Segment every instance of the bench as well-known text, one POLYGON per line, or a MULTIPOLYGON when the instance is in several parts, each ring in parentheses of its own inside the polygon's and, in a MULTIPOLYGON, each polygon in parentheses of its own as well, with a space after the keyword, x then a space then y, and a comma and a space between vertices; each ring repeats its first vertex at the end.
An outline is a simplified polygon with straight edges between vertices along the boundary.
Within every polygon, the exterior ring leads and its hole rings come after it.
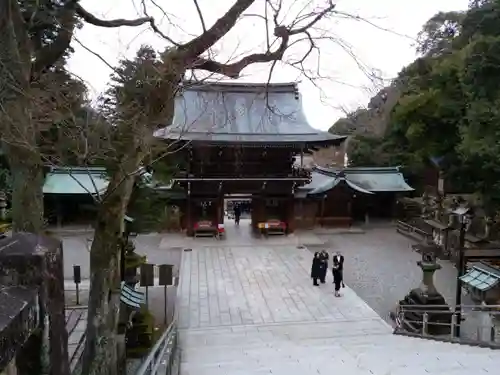
POLYGON ((285 235, 287 227, 285 222, 275 220, 277 221, 271 220, 273 221, 262 222, 258 223, 258 227, 259 231, 261 234, 266 236, 273 235, 285 235))
POLYGON ((224 230, 223 225, 221 228, 221 225, 216 225, 209 221, 200 221, 194 225, 194 237, 218 237, 223 234, 224 230))

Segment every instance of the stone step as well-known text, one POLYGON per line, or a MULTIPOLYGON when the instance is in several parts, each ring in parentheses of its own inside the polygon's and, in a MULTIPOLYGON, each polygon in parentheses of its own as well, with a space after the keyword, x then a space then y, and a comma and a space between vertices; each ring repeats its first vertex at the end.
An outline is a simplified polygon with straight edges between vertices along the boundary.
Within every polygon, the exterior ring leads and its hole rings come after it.
POLYGON ((365 335, 361 341, 358 336, 348 336, 332 339, 293 341, 278 340, 259 345, 248 345, 246 341, 242 341, 242 345, 231 348, 212 346, 201 351, 191 349, 182 351, 182 375, 196 374, 200 375, 249 374, 318 374, 317 369, 325 369, 325 374, 332 369, 334 363, 335 371, 342 374, 401 374, 410 375, 424 373, 447 373, 453 371, 463 370, 465 372, 455 372, 459 375, 481 368, 485 371, 493 371, 500 366, 500 356, 494 350, 475 347, 469 347, 453 344, 392 335, 365 335))

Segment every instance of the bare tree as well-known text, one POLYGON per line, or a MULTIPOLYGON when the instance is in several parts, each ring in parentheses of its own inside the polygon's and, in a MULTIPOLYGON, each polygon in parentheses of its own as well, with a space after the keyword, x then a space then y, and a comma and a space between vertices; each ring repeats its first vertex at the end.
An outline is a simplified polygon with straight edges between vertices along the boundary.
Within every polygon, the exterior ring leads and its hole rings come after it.
MULTIPOLYGON (((63 60, 68 49, 76 26, 80 20, 106 27, 133 26, 153 22, 152 18, 146 17, 135 20, 119 20, 103 21, 91 16, 79 5, 77 0, 42 0, 38 1, 26 0, 5 0, 0 2, 0 125, 2 148, 9 161, 12 179, 12 208, 13 230, 40 233, 43 227, 43 167, 45 163, 40 147, 41 134, 46 127, 46 120, 51 119, 52 112, 43 117, 38 106, 42 101, 48 113, 52 111, 51 104, 52 98, 42 93, 41 87, 47 87, 48 82, 44 81, 47 73, 63 60)), ((47 326, 43 326, 43 332, 36 332, 36 346, 31 347, 31 357, 26 359, 33 362, 24 366, 29 373, 43 373, 47 370, 52 374, 69 374, 69 367, 67 355, 67 333, 59 329, 64 326, 63 305, 51 318, 59 320, 51 322, 50 340, 53 345, 50 349, 51 357, 59 360, 50 362, 50 369, 43 369, 43 361, 35 358, 44 355, 44 339, 47 326)))
POLYGON ((0 128, 2 132, 2 143, 11 167, 13 191, 12 196, 13 204, 12 213, 14 230, 18 231, 41 232, 43 225, 43 198, 42 194, 43 174, 43 162, 38 149, 37 138, 39 126, 32 117, 33 101, 34 95, 33 86, 48 69, 61 60, 69 48, 75 28, 79 20, 99 26, 106 27, 135 26, 147 23, 154 25, 153 18, 145 17, 134 20, 125 20, 121 19, 105 21, 93 16, 80 6, 78 0, 48 0, 36 2, 28 0, 6 0, 0 2, 0 44, 2 51, 0 58, 0 128), (52 33, 49 43, 46 31, 50 29, 52 33), (39 18, 38 14, 45 14, 44 18, 39 18), (52 13, 44 13, 48 8, 52 13))
MULTIPOLYGON (((113 155, 113 166, 107 191, 97 198, 99 207, 94 239, 90 251, 91 281, 86 342, 83 361, 83 374, 117 374, 116 330, 119 307, 119 272, 120 254, 118 250, 123 226, 123 220, 136 177, 154 144, 153 134, 159 123, 168 124, 173 120, 176 91, 188 71, 199 70, 231 78, 238 78, 244 69, 253 64, 269 64, 270 75, 278 62, 283 62, 295 68, 314 82, 314 72, 305 68, 305 63, 313 54, 320 55, 320 41, 327 39, 335 40, 321 25, 321 21, 334 15, 347 16, 335 10, 335 4, 330 0, 306 0, 302 6, 295 0, 267 0, 255 11, 248 13, 257 0, 236 0, 210 27, 205 20, 198 1, 193 0, 203 32, 187 41, 176 41, 161 31, 153 19, 147 15, 145 0, 141 1, 145 17, 134 20, 101 20, 81 7, 78 0, 60 0, 52 22, 56 23, 56 36, 51 43, 46 44, 30 22, 36 14, 26 15, 18 0, 0 1, 0 46, 4 52, 0 57, 0 120, 3 141, 13 172, 14 190, 13 197, 15 230, 40 232, 42 225, 42 166, 46 162, 38 142, 38 125, 32 115, 33 84, 38 81, 45 71, 61 60, 68 49, 76 26, 79 21, 106 28, 147 24, 164 39, 167 46, 159 57, 146 50, 140 50, 131 75, 115 69, 115 86, 108 95, 107 120, 112 122, 114 130, 110 145, 113 155), (218 42, 234 29, 243 18, 252 16, 262 20, 263 50, 226 62, 217 60, 210 52, 218 42), (298 44, 303 46, 299 56, 284 56, 298 44), (291 19, 290 10, 295 5, 297 10, 291 19)), ((319 75, 319 63, 315 73, 319 75)))
POLYGON ((317 8, 307 7, 289 24, 281 24, 280 20, 287 4, 283 1, 266 1, 266 6, 259 15, 265 21, 264 25, 271 28, 275 41, 267 43, 268 49, 261 52, 248 54, 235 61, 223 63, 210 58, 207 52, 228 33, 233 29, 255 0, 237 0, 211 27, 207 26, 200 10, 199 15, 203 30, 201 34, 184 43, 172 41, 161 55, 159 61, 153 58, 145 59, 141 68, 135 71, 135 76, 127 81, 120 82, 120 90, 113 92, 114 109, 118 115, 115 119, 120 142, 117 158, 118 162, 100 206, 94 240, 91 249, 91 285, 86 345, 83 362, 83 374, 116 374, 116 341, 115 336, 120 296, 115 292, 119 286, 119 254, 117 250, 125 212, 131 194, 136 172, 140 167, 153 141, 152 135, 160 121, 167 124, 171 122, 174 114, 175 95, 180 84, 188 70, 202 70, 237 79, 244 68, 252 64, 267 63, 273 64, 283 59, 286 51, 294 43, 301 41, 309 43, 304 56, 293 63, 299 66, 316 47, 313 34, 314 27, 321 20, 333 14, 335 6, 331 1, 320 1, 317 8), (139 90, 133 82, 141 81, 139 90))

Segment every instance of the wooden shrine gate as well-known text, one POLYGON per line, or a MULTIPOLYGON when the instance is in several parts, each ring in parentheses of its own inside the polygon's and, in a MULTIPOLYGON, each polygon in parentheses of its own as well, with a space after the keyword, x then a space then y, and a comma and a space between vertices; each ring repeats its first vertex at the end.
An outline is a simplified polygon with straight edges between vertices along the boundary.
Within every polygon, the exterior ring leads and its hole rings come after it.
POLYGON ((297 188, 309 182, 311 177, 310 171, 305 170, 299 161, 303 155, 319 148, 339 145, 347 138, 314 129, 307 121, 303 112, 300 94, 295 83, 276 84, 260 83, 256 84, 242 83, 208 82, 201 83, 185 82, 176 102, 175 113, 172 125, 159 130, 154 135, 168 143, 173 143, 177 150, 171 154, 172 163, 178 165, 180 170, 173 178, 174 184, 186 192, 186 200, 181 204, 182 224, 188 235, 192 236, 202 231, 215 234, 224 229, 224 197, 231 194, 244 195, 252 199, 252 227, 256 232, 275 222, 288 233, 295 231, 294 214, 295 192, 297 188))

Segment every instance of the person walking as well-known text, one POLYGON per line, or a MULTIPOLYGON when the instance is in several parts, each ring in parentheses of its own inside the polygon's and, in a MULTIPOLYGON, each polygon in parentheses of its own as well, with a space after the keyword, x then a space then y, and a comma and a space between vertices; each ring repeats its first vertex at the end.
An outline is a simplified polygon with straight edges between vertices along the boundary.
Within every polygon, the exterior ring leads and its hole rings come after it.
POLYGON ((332 268, 333 280, 335 291, 335 295, 336 297, 340 297, 340 288, 345 286, 343 282, 343 272, 344 258, 340 251, 337 251, 336 255, 332 258, 332 262, 333 264, 332 268))
POLYGON ((322 274, 321 263, 320 254, 317 252, 315 252, 314 255, 312 262, 311 271, 311 277, 313 281, 313 285, 315 286, 319 286, 318 280, 320 279, 322 274))
POLYGON ((321 262, 321 273, 320 282, 324 284, 326 281, 326 277, 328 270, 328 265, 329 255, 327 251, 326 250, 322 250, 319 255, 321 262))
POLYGON ((239 204, 235 204, 234 209, 234 213, 235 221, 236 225, 239 225, 241 213, 241 208, 239 204))

